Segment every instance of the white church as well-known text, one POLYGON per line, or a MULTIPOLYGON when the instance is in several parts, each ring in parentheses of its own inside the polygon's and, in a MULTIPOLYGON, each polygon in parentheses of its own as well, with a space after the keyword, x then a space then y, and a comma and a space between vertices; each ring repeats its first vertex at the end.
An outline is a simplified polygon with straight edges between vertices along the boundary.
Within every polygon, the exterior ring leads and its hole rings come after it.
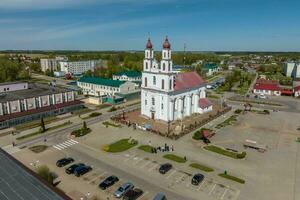
POLYGON ((154 53, 152 44, 149 38, 146 46, 144 63, 142 75, 141 96, 141 114, 147 118, 169 122, 189 116, 195 113, 200 113, 200 114, 208 112, 212 110, 212 104, 206 97, 206 82, 195 72, 188 72, 180 73, 173 71, 173 64, 171 58, 171 46, 167 37, 163 44, 162 59, 159 64, 154 58, 154 53))

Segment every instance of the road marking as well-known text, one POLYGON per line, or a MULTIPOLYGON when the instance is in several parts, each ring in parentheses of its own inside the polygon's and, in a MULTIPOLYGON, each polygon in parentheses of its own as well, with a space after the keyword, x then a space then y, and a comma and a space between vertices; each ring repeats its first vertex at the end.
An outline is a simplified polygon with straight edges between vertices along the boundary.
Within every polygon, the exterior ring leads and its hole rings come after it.
POLYGON ((225 196, 228 190, 227 186, 226 188, 222 195, 220 199, 222 200, 225 196))
POLYGON ((152 162, 153 161, 148 160, 145 164, 140 167, 143 168, 147 166, 148 164, 152 162))
POLYGON ((134 163, 134 165, 138 165, 139 162, 144 160, 144 158, 140 158, 137 162, 134 163))
POLYGON ((79 143, 78 141, 71 139, 72 140, 68 140, 58 144, 52 146, 54 147, 54 148, 58 150, 62 150, 71 146, 79 143))
POLYGON ((133 154, 133 155, 130 156, 126 159, 123 161, 126 162, 130 160, 130 159, 135 157, 137 156, 133 154))
POLYGON ((204 183, 205 181, 205 179, 204 179, 197 189, 198 192, 204 183))
POLYGON ((54 148, 58 150, 62 150, 62 149, 56 146, 53 146, 54 148))
POLYGON ((210 196, 211 194, 215 188, 217 184, 214 183, 214 185, 209 193, 210 196))
POLYGON ((158 165, 159 167, 159 164, 155 164, 150 168, 147 170, 150 171, 154 170, 158 165))
POLYGON ((187 175, 183 174, 181 177, 176 180, 176 183, 178 183, 182 181, 183 183, 185 179, 183 178, 187 175))
POLYGON ((108 172, 104 172, 102 173, 91 180, 89 183, 90 184, 99 178, 101 179, 102 176, 108 172))
POLYGON ((167 179, 171 177, 171 174, 172 176, 175 172, 176 174, 176 170, 172 170, 174 171, 170 173, 166 178, 167 179))
POLYGON ((71 141, 77 144, 78 143, 80 143, 78 141, 71 139, 71 141))
POLYGON ((139 199, 141 199, 146 196, 149 192, 147 191, 143 193, 142 196, 139 197, 139 199))

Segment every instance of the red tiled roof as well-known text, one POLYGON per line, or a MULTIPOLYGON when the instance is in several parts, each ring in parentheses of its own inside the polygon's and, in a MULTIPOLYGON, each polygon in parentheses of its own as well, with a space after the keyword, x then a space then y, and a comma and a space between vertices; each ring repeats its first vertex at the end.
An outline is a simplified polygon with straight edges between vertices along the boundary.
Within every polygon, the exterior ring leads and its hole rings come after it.
POLYGON ((279 82, 275 80, 258 79, 256 82, 255 86, 254 84, 254 89, 263 90, 280 91, 283 89, 279 86, 279 82))
POLYGON ((212 105, 212 103, 206 98, 200 98, 198 102, 199 106, 199 107, 203 109, 208 107, 212 105))
POLYGON ((49 106, 36 109, 29 110, 27 111, 14 113, 6 115, 4 115, 0 116, 0 121, 4 121, 10 119, 21 117, 28 115, 34 114, 37 113, 44 112, 57 109, 68 106, 72 105, 81 104, 82 102, 78 100, 74 100, 76 101, 72 101, 59 104, 49 106))
POLYGON ((204 83, 206 82, 195 72, 184 72, 186 73, 181 73, 177 74, 175 81, 175 85, 174 90, 177 91, 179 90, 191 88, 198 87, 204 83))
POLYGON ((293 93, 293 90, 289 89, 284 89, 284 87, 281 91, 282 94, 289 95, 293 95, 294 91, 293 93))

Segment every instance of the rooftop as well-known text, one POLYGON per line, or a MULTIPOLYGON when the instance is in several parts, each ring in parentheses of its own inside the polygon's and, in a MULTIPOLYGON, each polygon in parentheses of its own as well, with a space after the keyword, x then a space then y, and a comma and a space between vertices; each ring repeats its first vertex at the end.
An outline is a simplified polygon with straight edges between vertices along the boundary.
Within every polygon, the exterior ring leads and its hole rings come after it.
POLYGON ((57 189, 51 186, 41 179, 30 170, 21 163, 8 154, 0 148, 0 158, 1 162, 0 169, 0 178, 1 176, 0 183, 1 187, 0 188, 0 200, 22 200, 26 199, 49 200, 69 200, 70 198, 57 190, 57 189))
POLYGON ((13 91, 8 92, 4 92, 0 93, 0 103, 17 100, 30 98, 40 96, 59 93, 69 91, 68 89, 59 88, 57 87, 52 87, 44 84, 30 83, 29 84, 28 89, 13 91))
POLYGON ((213 63, 206 63, 205 65, 204 63, 204 68, 207 69, 214 69, 218 67, 217 64, 213 63))
POLYGON ((10 85, 24 83, 28 83, 25 81, 15 81, 13 82, 6 82, 0 83, 0 86, 5 85, 10 85))
POLYGON ((122 75, 129 77, 141 77, 142 76, 141 72, 135 71, 123 71, 121 72, 113 74, 116 76, 124 76, 122 75))
POLYGON ((96 77, 81 77, 78 82, 90 83, 93 84, 109 86, 114 87, 121 87, 119 86, 125 83, 125 81, 114 80, 112 79, 107 79, 96 77))
POLYGON ((181 90, 184 89, 194 88, 202 86, 205 82, 206 83, 196 72, 186 72, 184 73, 178 73, 175 80, 175 88, 174 86, 175 91, 181 90))

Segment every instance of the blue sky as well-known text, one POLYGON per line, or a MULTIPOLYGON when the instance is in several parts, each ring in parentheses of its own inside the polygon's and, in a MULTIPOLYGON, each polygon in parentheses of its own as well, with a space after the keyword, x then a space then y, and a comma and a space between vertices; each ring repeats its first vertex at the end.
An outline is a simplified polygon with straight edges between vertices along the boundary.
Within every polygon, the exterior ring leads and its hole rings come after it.
POLYGON ((0 0, 0 49, 5 49, 78 50, 142 50, 150 34, 155 50, 160 50, 164 39, 167 34, 174 50, 182 50, 185 42, 188 50, 211 51, 300 51, 300 0, 294 0, 0 0))

